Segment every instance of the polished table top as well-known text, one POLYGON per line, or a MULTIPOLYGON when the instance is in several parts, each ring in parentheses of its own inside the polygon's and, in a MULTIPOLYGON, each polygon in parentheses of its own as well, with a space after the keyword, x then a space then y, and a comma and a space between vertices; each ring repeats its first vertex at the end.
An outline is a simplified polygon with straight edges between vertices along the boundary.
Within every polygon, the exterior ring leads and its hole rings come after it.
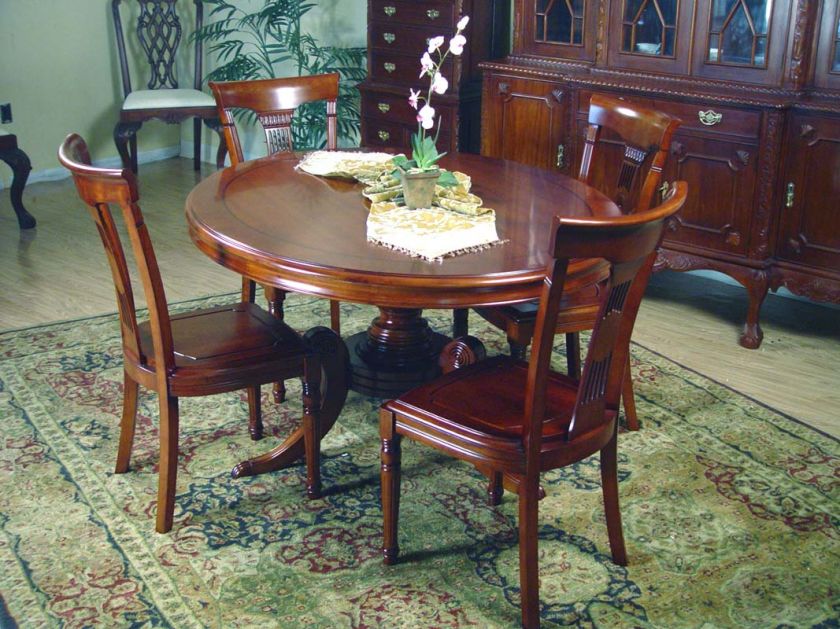
MULTIPOLYGON (((215 173, 197 185, 187 199, 186 212, 190 233, 199 248, 220 264, 260 282, 292 291, 395 308, 459 307, 519 302, 538 296, 548 257, 548 241, 552 216, 607 216, 621 213, 615 204, 602 194, 570 177, 504 160, 469 154, 446 155, 441 166, 469 174, 473 181, 472 191, 483 199, 485 206, 496 210, 498 236, 507 242, 481 251, 431 263, 366 241, 367 201, 361 196, 361 186, 349 180, 321 178, 294 169, 301 156, 288 154, 251 161, 215 173)), ((603 271, 591 260, 571 265, 568 275, 584 284, 603 271)))

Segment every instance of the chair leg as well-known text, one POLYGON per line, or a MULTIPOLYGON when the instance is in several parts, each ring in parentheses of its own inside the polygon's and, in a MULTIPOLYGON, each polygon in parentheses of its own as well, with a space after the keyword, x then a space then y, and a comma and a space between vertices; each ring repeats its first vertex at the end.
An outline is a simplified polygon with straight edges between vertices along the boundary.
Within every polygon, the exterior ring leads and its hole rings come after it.
POLYGON ((489 472, 488 491, 488 506, 497 506, 501 503, 504 489, 503 486, 503 473, 495 470, 489 472))
POLYGON ((528 629, 540 626, 539 602, 538 534, 538 511, 539 489, 538 477, 532 480, 524 479, 520 486, 519 497, 519 559, 522 626, 528 629))
POLYGON ((468 322, 469 309, 465 308, 458 308, 453 310, 452 336, 455 340, 468 334, 469 320, 468 322))
POLYGON ((567 373, 569 377, 580 380, 581 376, 581 362, 580 337, 578 332, 572 332, 565 335, 566 341, 567 373))
POLYGON ((602 485, 609 541, 613 560, 616 564, 623 566, 627 564, 626 550, 623 536, 618 493, 617 460, 617 431, 614 431, 612 438, 600 452, 602 485))
POLYGON ((216 159, 216 165, 218 169, 224 168, 225 158, 227 151, 227 147, 222 128, 218 118, 212 119, 203 119, 204 124, 218 135, 219 142, 216 159))
POLYGON ((303 428, 307 471, 307 498, 314 499, 320 497, 321 493, 320 458, 320 444, 322 435, 321 416, 321 367, 320 362, 315 356, 309 356, 306 361, 304 377, 302 381, 303 428))
POLYGON ((115 473, 120 474, 128 471, 135 432, 139 385, 124 371, 124 389, 123 412, 121 420, 118 452, 115 473))
POLYGON ((10 200, 17 217, 20 229, 30 229, 36 227, 36 220, 25 208, 22 201, 22 194, 31 169, 31 163, 27 154, 16 146, 16 140, 11 148, 0 149, 0 160, 6 162, 13 172, 13 177, 10 189, 10 200))
POLYGON ((511 357, 518 360, 526 360, 527 345, 523 345, 512 339, 508 336, 508 340, 510 355, 511 357))
POLYGON ((247 387, 247 393, 249 412, 249 433, 252 440, 257 441, 263 438, 264 428, 261 413, 261 395, 259 386, 247 387))
POLYGON ((176 485, 178 453, 179 413, 178 398, 168 396, 160 393, 160 450, 157 517, 156 530, 160 533, 166 533, 172 528, 176 485))
MULTIPOLYGON (((268 306, 268 311, 273 317, 282 321, 284 317, 283 305, 287 292, 270 286, 263 286, 264 291, 268 306)), ((286 388, 284 382, 274 382, 273 395, 276 404, 282 404, 286 399, 286 388)))
POLYGON ((330 304, 330 318, 331 322, 330 326, 333 331, 340 335, 340 302, 331 299, 330 304))
POLYGON ((136 173, 137 171, 137 153, 136 134, 142 125, 142 122, 125 122, 119 121, 115 126, 113 134, 115 144, 122 162, 123 168, 130 169, 136 173), (129 143, 131 148, 129 149, 129 143))
POLYGON ((635 400, 629 354, 628 354, 622 386, 622 401, 624 406, 627 429, 633 431, 639 430, 640 426, 636 410, 635 400))
POLYGON ((381 459, 381 498, 383 514, 383 560, 386 565, 391 565, 397 562, 399 551, 397 532, 398 527, 400 492, 401 460, 401 435, 396 433, 396 419, 393 413, 382 408, 380 412, 381 459))
POLYGON ((197 117, 193 119, 193 133, 194 155, 194 171, 200 171, 201 155, 201 139, 202 131, 201 118, 197 117))

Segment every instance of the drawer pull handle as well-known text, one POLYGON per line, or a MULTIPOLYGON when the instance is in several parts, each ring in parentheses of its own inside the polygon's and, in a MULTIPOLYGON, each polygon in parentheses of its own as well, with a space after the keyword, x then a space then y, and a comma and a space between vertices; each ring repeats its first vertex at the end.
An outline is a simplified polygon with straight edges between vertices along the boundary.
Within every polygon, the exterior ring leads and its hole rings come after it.
POLYGON ((557 146, 556 161, 556 167, 562 169, 565 165, 565 147, 562 143, 557 146))
POLYGON ((428 9, 426 12, 427 17, 431 20, 435 20, 435 19, 439 18, 440 14, 439 10, 433 9, 428 9))
POLYGON ((383 65, 385 70, 389 73, 393 73, 395 71, 396 67, 395 63, 389 62, 385 62, 383 65))
POLYGON ((395 41, 396 37, 394 33, 387 32, 383 34, 383 39, 389 44, 391 44, 395 41))
POLYGON ((377 136, 378 134, 379 139, 384 142, 389 140, 390 138, 390 133, 384 130, 379 130, 377 136))
POLYGON ((792 208, 794 204, 795 196, 795 186, 793 182, 789 182, 786 187, 785 202, 785 208, 792 208))
POLYGON ((393 17, 395 15, 396 11, 396 7, 392 6, 385 6, 383 10, 385 14, 389 17, 393 17))
POLYGON ((708 126, 712 126, 716 125, 722 121, 723 115, 714 111, 710 109, 706 111, 698 110, 698 116, 699 120, 703 125, 708 126))
POLYGON ((390 110, 390 105, 387 103, 382 102, 378 103, 378 109, 383 113, 388 113, 390 110))

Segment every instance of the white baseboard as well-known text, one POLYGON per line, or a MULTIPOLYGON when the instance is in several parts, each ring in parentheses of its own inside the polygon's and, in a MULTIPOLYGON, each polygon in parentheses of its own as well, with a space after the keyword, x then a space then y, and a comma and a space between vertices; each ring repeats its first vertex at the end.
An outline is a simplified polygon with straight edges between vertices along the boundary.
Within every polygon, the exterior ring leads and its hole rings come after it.
MULTIPOLYGON (((146 151, 138 152, 138 164, 150 163, 179 156, 182 148, 176 145, 146 151)), ((27 185, 40 182, 60 180, 70 176, 69 171, 62 167, 31 171, 27 181, 27 185)), ((93 164, 98 167, 107 168, 121 168, 121 160, 118 155, 100 160, 94 160, 93 164)), ((11 186, 12 174, 7 178, 0 177, 0 190, 11 186)))

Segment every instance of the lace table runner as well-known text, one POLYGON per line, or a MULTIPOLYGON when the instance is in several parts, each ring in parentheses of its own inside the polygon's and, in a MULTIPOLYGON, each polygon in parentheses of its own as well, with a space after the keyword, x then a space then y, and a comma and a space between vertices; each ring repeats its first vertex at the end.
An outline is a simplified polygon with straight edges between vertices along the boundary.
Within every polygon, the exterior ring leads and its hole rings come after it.
POLYGON ((479 250, 502 243, 496 232, 494 210, 484 207, 480 198, 470 192, 471 180, 465 173, 453 172, 458 184, 453 186, 437 186, 431 208, 410 210, 403 204, 401 181, 392 174, 394 167, 390 154, 326 151, 317 151, 307 155, 297 166, 305 172, 320 176, 353 178, 365 184, 363 195, 372 202, 367 222, 367 240, 429 261, 433 261, 479 250))

